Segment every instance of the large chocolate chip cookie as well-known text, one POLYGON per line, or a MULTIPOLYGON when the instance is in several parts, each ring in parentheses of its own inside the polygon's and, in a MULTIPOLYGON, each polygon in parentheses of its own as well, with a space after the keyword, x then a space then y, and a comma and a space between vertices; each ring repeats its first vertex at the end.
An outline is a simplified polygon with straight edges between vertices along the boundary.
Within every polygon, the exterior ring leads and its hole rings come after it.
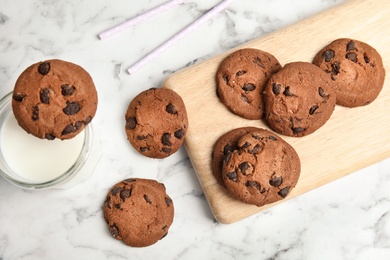
POLYGON ((88 72, 78 65, 68 62, 60 60, 47 60, 47 61, 35 63, 22 72, 16 82, 13 93, 12 108, 16 119, 21 127, 29 133, 39 138, 45 138, 51 140, 56 138, 63 139, 69 139, 77 135, 89 123, 90 123, 96 112, 98 100, 96 89, 92 79, 88 72))
POLYGON ((335 82, 336 88, 337 104, 348 107, 354 107, 366 105, 374 101, 377 97, 383 87, 385 75, 385 71, 380 54, 374 48, 367 44, 357 40, 342 38, 332 42, 319 51, 312 63, 318 66, 327 73, 331 79, 335 82))
POLYGON ((236 51, 227 56, 221 63, 216 74, 217 88, 217 93, 222 103, 228 107, 232 112, 246 119, 259 119, 263 117, 264 109, 262 97, 262 93, 267 82, 271 75, 279 70, 281 66, 276 58, 272 55, 266 52, 256 49, 248 48, 236 51))
POLYGON ((105 200, 103 207, 104 218, 108 226, 109 231, 114 238, 121 240, 126 244, 133 247, 143 247, 150 246, 166 236, 174 218, 174 206, 171 198, 166 193, 165 185, 154 180, 146 179, 134 178, 124 180, 114 185, 108 193, 105 200))
POLYGON ((334 83, 326 73, 318 67, 308 62, 294 62, 285 65, 282 69, 271 77, 264 91, 265 112, 265 119, 274 130, 279 133, 290 136, 304 136, 312 133, 324 125, 333 113, 336 101, 336 95, 334 89, 334 83))
POLYGON ((163 88, 154 88, 142 92, 135 97, 130 103, 127 111, 125 115, 126 124, 125 128, 128 139, 132 145, 139 153, 152 158, 164 158, 174 153, 181 147, 188 129, 188 121, 186 109, 182 99, 177 93, 172 90, 163 88))
POLYGON ((286 142, 280 137, 269 131, 264 129, 259 129, 242 136, 238 141, 238 149, 231 152, 223 162, 222 171, 222 177, 227 189, 236 197, 240 200, 246 203, 261 206, 281 200, 285 198, 297 184, 299 177, 301 168, 299 156, 291 145, 286 142))

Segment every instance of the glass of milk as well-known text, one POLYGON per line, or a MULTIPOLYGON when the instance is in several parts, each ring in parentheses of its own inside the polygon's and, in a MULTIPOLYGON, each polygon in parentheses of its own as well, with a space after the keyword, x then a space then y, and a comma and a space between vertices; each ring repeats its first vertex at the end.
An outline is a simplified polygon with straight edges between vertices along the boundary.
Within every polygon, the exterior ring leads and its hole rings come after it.
POLYGON ((0 100, 0 174, 6 179, 19 187, 33 189, 54 188, 67 188, 76 184, 90 177, 100 157, 100 151, 99 142, 93 131, 91 123, 86 126, 85 129, 72 139, 64 140, 57 139, 53 140, 40 139, 28 133, 18 125, 12 111, 12 91, 0 100))

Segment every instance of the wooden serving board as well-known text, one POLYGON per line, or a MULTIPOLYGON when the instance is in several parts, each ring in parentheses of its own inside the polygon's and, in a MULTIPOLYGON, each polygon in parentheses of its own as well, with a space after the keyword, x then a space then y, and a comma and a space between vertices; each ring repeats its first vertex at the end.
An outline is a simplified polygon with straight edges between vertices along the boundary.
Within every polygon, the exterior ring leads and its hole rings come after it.
MULTIPOLYGON (((274 55, 282 65, 295 61, 311 61, 319 50, 334 39, 346 37, 363 41, 376 48, 381 55, 388 75, 390 74, 390 0, 350 0, 343 4, 291 26, 246 43, 215 57, 169 76, 164 82, 163 86, 174 90, 183 98, 189 117, 189 128, 185 143, 190 158, 215 218, 222 223, 232 223, 259 212, 276 204, 257 207, 240 202, 229 195, 225 189, 218 184, 212 173, 211 162, 212 147, 217 139, 226 132, 232 129, 244 126, 254 126, 269 129, 262 120, 247 120, 234 115, 217 99, 215 76, 219 63, 230 53, 238 49, 249 47, 261 49, 274 55)), ((390 85, 389 76, 386 76, 384 88, 377 99, 370 105, 353 109, 337 106, 330 120, 321 128, 312 134, 301 138, 280 136, 295 148, 300 157, 302 166, 301 175, 296 187, 285 200, 292 198, 386 158, 390 156, 390 85)))

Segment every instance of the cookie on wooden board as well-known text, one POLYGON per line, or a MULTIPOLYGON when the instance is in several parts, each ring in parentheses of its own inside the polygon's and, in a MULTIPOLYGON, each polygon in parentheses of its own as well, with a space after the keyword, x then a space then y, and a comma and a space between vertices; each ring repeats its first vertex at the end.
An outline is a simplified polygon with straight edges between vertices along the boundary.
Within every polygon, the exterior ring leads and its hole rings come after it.
POLYGON ((267 82, 271 75, 279 70, 281 66, 277 59, 272 55, 266 52, 257 49, 247 48, 235 51, 226 57, 221 63, 216 74, 217 90, 217 94, 222 103, 230 109, 234 113, 246 119, 259 119, 263 117, 264 109, 262 97, 262 93, 267 82))
POLYGON ((345 38, 335 40, 320 50, 313 60, 313 64, 318 66, 327 73, 332 80, 336 83, 336 88, 337 104, 348 107, 352 107, 363 106, 371 103, 376 99, 383 87, 385 76, 385 71, 381 56, 374 48, 367 44, 357 40, 345 38))
POLYGON ((177 93, 172 90, 164 88, 152 88, 138 94, 130 103, 125 116, 126 124, 125 128, 128 140, 137 151, 143 155, 153 158, 165 158, 176 152, 182 145, 188 129, 188 119, 186 109, 183 100, 177 93))
POLYGON ((21 73, 16 82, 13 92, 12 104, 13 112, 18 123, 25 131, 39 138, 52 140, 56 138, 63 139, 69 139, 75 136, 84 129, 86 125, 90 123, 97 110, 98 98, 96 89, 92 79, 88 72, 78 65, 62 60, 55 59, 36 63, 30 66, 21 73))
POLYGON ((298 137, 307 135, 315 131, 325 124, 332 114, 334 110, 336 101, 336 95, 334 89, 334 83, 326 73, 318 67, 308 62, 293 62, 286 65, 278 72, 271 76, 264 91, 265 115, 266 120, 272 129, 281 134, 285 135, 298 137))
POLYGON ((229 154, 227 159, 223 161, 222 174, 223 180, 227 189, 237 198, 241 201, 250 204, 261 206, 275 202, 284 199, 297 184, 300 174, 301 166, 299 157, 294 148, 280 137, 270 131, 263 129, 258 129, 257 131, 251 132, 241 137, 238 142, 238 149, 229 154))
POLYGON ((132 178, 124 180, 114 185, 107 194, 103 207, 104 218, 108 226, 110 234, 115 238, 123 241, 126 245, 134 247, 143 247, 150 246, 166 236, 174 218, 174 206, 171 198, 166 194, 166 190, 163 184, 151 179, 132 178))

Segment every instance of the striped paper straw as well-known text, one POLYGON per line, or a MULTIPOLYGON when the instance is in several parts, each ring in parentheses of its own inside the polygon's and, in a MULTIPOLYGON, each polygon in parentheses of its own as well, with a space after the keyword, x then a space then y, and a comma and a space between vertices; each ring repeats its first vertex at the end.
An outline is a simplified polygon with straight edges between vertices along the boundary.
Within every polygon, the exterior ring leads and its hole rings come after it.
POLYGON ((115 34, 119 33, 125 30, 130 27, 138 24, 145 21, 150 18, 162 12, 171 8, 184 2, 186 0, 171 0, 139 15, 132 18, 103 32, 99 34, 99 38, 102 40, 106 39, 110 37, 115 34))

